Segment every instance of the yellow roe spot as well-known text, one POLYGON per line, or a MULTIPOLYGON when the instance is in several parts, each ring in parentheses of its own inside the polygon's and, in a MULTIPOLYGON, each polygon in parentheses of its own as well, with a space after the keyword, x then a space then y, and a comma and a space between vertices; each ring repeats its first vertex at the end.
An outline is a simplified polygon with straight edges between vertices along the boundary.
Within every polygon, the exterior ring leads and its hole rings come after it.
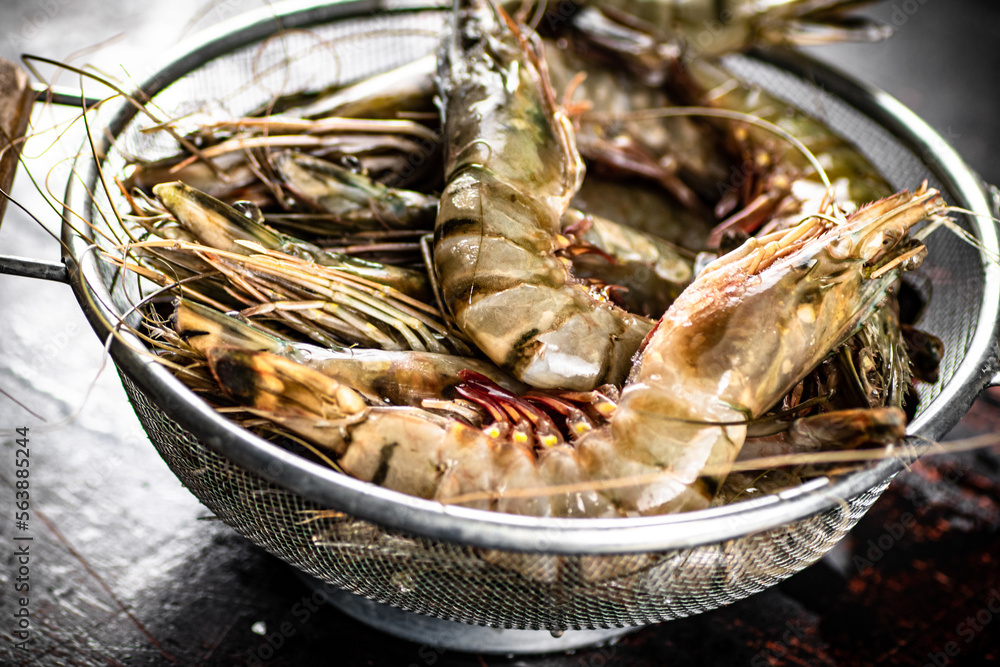
POLYGON ((815 311, 811 305, 803 304, 797 308, 797 316, 801 322, 809 324, 815 322, 816 316, 815 311))

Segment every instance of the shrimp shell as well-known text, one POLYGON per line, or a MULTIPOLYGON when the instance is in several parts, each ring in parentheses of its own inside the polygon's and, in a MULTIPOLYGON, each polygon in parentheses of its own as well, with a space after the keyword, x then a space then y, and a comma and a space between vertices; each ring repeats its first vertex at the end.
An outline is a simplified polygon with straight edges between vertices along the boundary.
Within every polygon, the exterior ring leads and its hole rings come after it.
POLYGON ((564 263, 554 256, 561 217, 584 177, 568 119, 556 107, 534 39, 526 33, 503 28, 494 8, 481 0, 473 0, 462 5, 452 37, 442 47, 440 75, 449 152, 446 163, 447 186, 442 194, 435 229, 434 262, 445 303, 458 325, 490 359, 522 381, 537 387, 588 390, 606 382, 620 383, 628 373, 633 355, 652 324, 597 298, 573 279, 564 263))
POLYGON ((477 427, 414 407, 370 407, 334 378, 270 353, 217 348, 207 350, 208 360, 225 393, 249 406, 254 414, 265 416, 333 452, 344 472, 392 489, 430 499, 505 512, 544 516, 612 516, 661 513, 707 507, 744 442, 747 421, 764 413, 873 314, 901 270, 913 268, 926 249, 905 235, 915 224, 944 210, 936 191, 924 188, 866 206, 840 225, 814 220, 767 239, 766 245, 752 238, 745 247, 710 265, 669 309, 652 335, 609 421, 586 430, 571 443, 537 448, 515 429, 507 433, 477 427), (333 399, 309 398, 310 390, 333 399))

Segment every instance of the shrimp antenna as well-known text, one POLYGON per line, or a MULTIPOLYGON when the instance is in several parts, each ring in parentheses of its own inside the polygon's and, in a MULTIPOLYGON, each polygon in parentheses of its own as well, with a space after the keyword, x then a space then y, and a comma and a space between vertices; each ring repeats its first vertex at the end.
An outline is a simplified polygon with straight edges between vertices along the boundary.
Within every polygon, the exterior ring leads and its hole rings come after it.
POLYGON ((548 0, 540 0, 535 7, 535 12, 528 24, 533 31, 536 30, 547 10, 548 6, 548 0))
MULTIPOLYGON (((0 395, 2 395, 45 424, 47 421, 44 417, 34 411, 25 404, 20 401, 11 394, 2 388, 0 388, 0 395)), ((7 435, 11 433, 8 431, 0 431, 0 433, 7 435)))
MULTIPOLYGON (((981 436, 943 443, 932 442, 922 445, 904 444, 875 449, 788 454, 748 459, 730 464, 710 464, 701 471, 700 477, 716 477, 735 472, 751 472, 791 466, 838 463, 857 463, 899 457, 907 464, 926 455, 969 451, 1000 444, 1000 434, 990 433, 981 436)), ((558 485, 465 493, 442 499, 442 503, 448 505, 502 499, 542 497, 586 491, 606 491, 649 484, 669 478, 680 479, 676 472, 663 470, 654 473, 558 485)))
POLYGON ((996 223, 1000 224, 1000 219, 987 214, 977 212, 955 206, 946 206, 943 210, 950 212, 960 213, 974 217, 984 218, 996 223))
MULTIPOLYGON (((106 86, 125 99, 137 109, 155 123, 162 124, 161 120, 147 108, 146 104, 127 92, 108 78, 59 61, 41 56, 29 54, 22 54, 22 60, 27 68, 42 82, 47 83, 31 62, 35 61, 52 65, 69 71, 93 80, 106 86)), ((194 155, 201 156, 201 152, 193 143, 168 125, 164 125, 164 129, 182 146, 194 155)), ((205 161, 216 176, 221 177, 221 173, 216 165, 210 160, 205 159, 205 161)), ((136 92, 142 94, 140 90, 136 92)))
MULTIPOLYGON (((68 216, 64 216, 56 204, 57 199, 48 187, 48 176, 45 180, 45 188, 41 185, 32 172, 27 167, 24 153, 22 152, 16 157, 21 168, 20 172, 26 175, 34 188, 42 197, 46 204, 72 228, 81 237, 86 236, 69 223, 68 216)), ((0 189, 0 195, 15 205, 47 234, 52 237, 64 250, 68 250, 59 235, 48 229, 38 216, 13 198, 10 193, 0 189)), ((96 108, 106 100, 93 101, 81 96, 81 102, 84 106, 84 111, 96 108)), ((0 150, 0 156, 13 146, 13 143, 9 143, 0 150)), ((25 142, 34 135, 27 135, 17 140, 21 143, 25 142)), ((68 129, 61 131, 60 136, 66 132, 68 129)), ((85 113, 83 116, 86 124, 85 113)), ((77 121, 73 120, 70 125, 77 121)))
MULTIPOLYGON (((119 316, 112 327, 110 322, 104 323, 110 331, 104 342, 101 364, 96 373, 79 405, 69 414, 55 422, 37 428, 47 432, 60 428, 74 421, 82 412, 89 400, 95 386, 107 367, 107 362, 110 357, 110 347, 113 341, 117 340, 125 345, 130 345, 122 336, 120 329, 124 327, 130 328, 124 320, 145 304, 180 285, 204 277, 199 275, 183 279, 159 288, 145 297, 119 316)), ((159 356, 142 349, 131 348, 138 353, 148 357, 164 366, 183 372, 187 370, 159 356)), ((80 261, 88 254, 99 250, 98 245, 90 245, 81 253, 80 261)))
POLYGON ((927 444, 913 444, 907 443, 874 449, 859 449, 844 451, 825 451, 778 455, 741 460, 728 465, 708 465, 701 473, 706 476, 720 475, 732 472, 744 472, 800 465, 877 461, 896 456, 904 457, 909 462, 927 455, 964 452, 1000 444, 1000 434, 989 433, 970 438, 946 442, 927 441, 927 444))
MULTIPOLYGON (((990 261, 996 264, 1000 264, 1000 254, 988 251, 974 235, 960 226, 953 220, 946 216, 940 216, 912 236, 921 241, 942 226, 943 226, 953 233, 960 239, 979 251, 990 261)), ((947 206, 940 210, 949 212, 958 213, 978 218, 984 218, 1000 225, 1000 219, 989 215, 954 206, 947 206)))

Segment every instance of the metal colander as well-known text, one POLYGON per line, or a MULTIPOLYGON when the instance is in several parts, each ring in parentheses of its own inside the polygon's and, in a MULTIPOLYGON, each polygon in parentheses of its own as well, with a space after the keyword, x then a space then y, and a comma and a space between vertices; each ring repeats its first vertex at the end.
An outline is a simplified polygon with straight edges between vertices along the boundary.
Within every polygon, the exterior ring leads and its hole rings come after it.
MULTIPOLYGON (((631 627, 684 617, 726 605, 777 583, 817 560, 844 536, 877 499, 901 465, 891 460, 838 480, 817 479, 787 492, 715 509, 670 516, 615 520, 530 518, 441 505, 362 483, 296 456, 233 425, 208 407, 141 351, 142 342, 126 335, 111 348, 124 385, 150 440, 179 479, 222 520, 266 550, 336 588, 394 608, 446 620, 497 628, 559 631, 631 627)), ((282 92, 347 82, 403 63, 435 49, 447 12, 424 4, 361 1, 329 5, 284 5, 235 26, 231 24, 171 59, 143 88, 159 117, 201 119, 244 114, 282 92)), ((786 59, 772 54, 729 58, 732 71, 819 117, 859 147, 896 188, 913 188, 926 178, 952 203, 988 216, 994 206, 981 182, 937 135, 892 99, 869 90, 800 55, 786 59)), ((951 428, 996 371, 997 311, 1000 306, 1000 271, 978 251, 943 231, 933 235, 924 272, 934 280, 934 295, 921 326, 942 339, 946 348, 939 384, 922 387, 919 412, 909 431, 914 435, 937 439, 951 428)), ((64 231, 74 288, 96 330, 103 338, 135 301, 139 290, 86 249, 93 241, 76 236, 67 226, 64 231)), ((159 133, 139 133, 151 121, 124 104, 108 126, 103 165, 108 174, 121 171, 125 154, 157 159, 177 149, 159 133)), ((67 210, 87 211, 95 225, 124 203, 99 197, 92 204, 88 192, 100 192, 94 159, 81 159, 67 193, 67 210)), ((998 253, 997 238, 990 224, 959 215, 959 223, 979 238, 987 252, 998 253)))

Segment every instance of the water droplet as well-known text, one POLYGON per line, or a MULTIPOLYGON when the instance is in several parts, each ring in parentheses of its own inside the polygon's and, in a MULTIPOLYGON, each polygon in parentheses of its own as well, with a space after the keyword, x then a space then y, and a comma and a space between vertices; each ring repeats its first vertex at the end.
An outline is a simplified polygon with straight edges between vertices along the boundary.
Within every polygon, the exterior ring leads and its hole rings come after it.
POLYGON ((352 155, 346 155, 341 157, 339 161, 341 166, 351 172, 357 174, 364 174, 365 169, 361 161, 356 157, 352 155))
POLYGON ((259 621, 252 624, 251 629, 255 634, 263 636, 266 635, 266 625, 263 621, 259 621))
POLYGON ((564 635, 564 631, 560 630, 551 630, 550 633, 554 638, 559 638, 564 635))
POLYGON ((241 200, 232 204, 232 208, 236 210, 245 217, 254 222, 259 224, 264 222, 264 216, 260 209, 255 203, 249 201, 241 200))

